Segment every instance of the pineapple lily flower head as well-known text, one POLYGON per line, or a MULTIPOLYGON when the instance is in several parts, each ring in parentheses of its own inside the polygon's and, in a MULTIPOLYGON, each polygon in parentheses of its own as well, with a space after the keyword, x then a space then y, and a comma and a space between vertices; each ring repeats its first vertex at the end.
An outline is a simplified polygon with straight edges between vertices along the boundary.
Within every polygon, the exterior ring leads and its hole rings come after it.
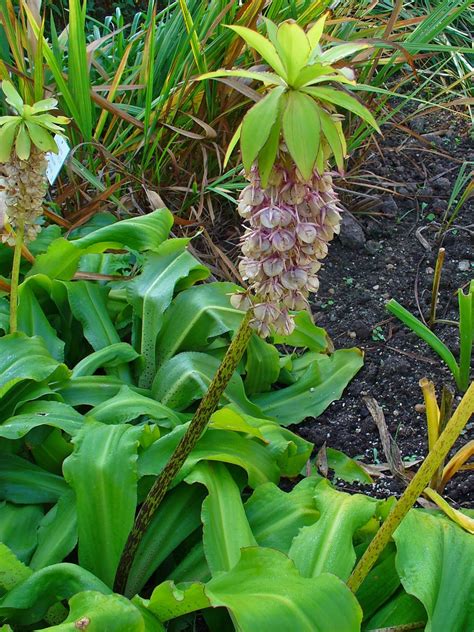
POLYGON ((309 293, 317 292, 319 284, 317 273, 328 250, 328 242, 339 232, 340 209, 327 163, 333 157, 338 170, 342 173, 347 150, 341 122, 343 118, 336 108, 342 108, 358 116, 380 132, 378 125, 369 110, 346 89, 356 83, 352 69, 335 67, 342 59, 371 46, 362 42, 335 45, 323 50, 320 44, 326 18, 325 14, 306 33, 295 21, 285 21, 278 26, 265 19, 268 38, 246 27, 231 26, 263 59, 272 70, 221 70, 201 75, 201 79, 221 78, 231 76, 260 81, 264 87, 264 95, 245 115, 229 145, 226 162, 239 140, 244 170, 250 184, 240 194, 238 210, 246 225, 242 241, 242 256, 239 267, 243 279, 249 283, 249 293, 232 297, 233 306, 253 309, 252 326, 264 337, 275 331, 286 336, 294 329, 294 323, 290 312, 306 308, 309 293))
MULTIPOLYGON (((0 227, 8 229, 21 230, 24 234, 24 238, 28 241, 34 240, 40 229, 37 219, 41 216, 44 198, 47 189, 46 174, 46 152, 58 153, 58 149, 54 136, 56 134, 63 135, 63 126, 70 121, 65 117, 52 115, 50 111, 56 107, 57 101, 51 98, 39 101, 31 105, 26 104, 10 82, 4 80, 1 85, 7 104, 17 113, 0 117, 0 163, 4 163, 5 196, 7 223, 1 216, 0 227)), ((15 237, 8 231, 1 239, 14 245, 15 237)))
POLYGON ((21 160, 25 161, 30 158, 32 145, 42 153, 50 152, 57 153, 58 149, 53 134, 63 134, 63 125, 70 123, 67 117, 53 115, 49 112, 57 107, 57 101, 52 98, 39 101, 31 106, 25 103, 13 85, 8 81, 3 81, 1 86, 7 103, 17 114, 0 117, 0 163, 10 162, 13 147, 15 143, 15 154, 21 160))

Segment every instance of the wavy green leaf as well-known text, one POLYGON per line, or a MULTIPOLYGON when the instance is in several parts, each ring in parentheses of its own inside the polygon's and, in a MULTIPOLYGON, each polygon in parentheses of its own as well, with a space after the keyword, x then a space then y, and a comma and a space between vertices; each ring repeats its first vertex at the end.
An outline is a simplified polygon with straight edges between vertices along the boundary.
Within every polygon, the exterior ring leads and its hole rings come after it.
MULTIPOLYGON (((202 460, 221 461, 237 465, 247 471, 249 486, 254 488, 261 484, 270 481, 277 483, 279 479, 279 469, 270 451, 260 442, 242 437, 239 433, 209 428, 200 439, 181 469, 175 483, 181 480, 189 474, 196 463, 202 460)), ((188 425, 188 423, 178 427, 141 452, 138 462, 139 477, 150 475, 156 476, 161 471, 185 432, 188 425)))
POLYGON ((158 336, 156 347, 158 367, 181 351, 202 351, 206 349, 212 339, 223 334, 236 331, 243 317, 243 312, 233 308, 230 303, 230 295, 239 289, 237 285, 230 283, 210 283, 194 287, 181 292, 166 311, 162 327, 158 336))
POLYGON ((279 390, 253 396, 252 400, 261 410, 265 416, 276 418, 281 424, 286 426, 294 423, 298 423, 307 417, 317 417, 335 400, 340 398, 346 386, 363 365, 363 353, 357 349, 344 349, 334 352, 331 356, 321 355, 311 364, 303 375, 295 384, 279 390))
POLYGON ((74 436, 80 429, 84 422, 83 416, 68 405, 57 401, 43 401, 30 402, 22 406, 19 414, 11 417, 0 425, 0 437, 14 440, 22 437, 35 428, 42 426, 47 426, 61 429, 71 436, 74 436))
POLYGON ((98 246, 97 252, 101 252, 107 248, 118 248, 123 246, 136 251, 157 251, 159 247, 167 238, 173 222, 172 214, 166 209, 160 209, 148 214, 123 220, 110 225, 105 226, 72 241, 73 245, 82 249, 86 248, 91 252, 95 251, 90 246, 98 246))
POLYGON ((140 351, 145 357, 145 367, 140 377, 140 386, 150 387, 156 372, 156 352, 157 337, 162 326, 165 312, 171 302, 176 286, 184 282, 190 285, 196 281, 205 279, 209 273, 208 269, 197 261, 187 250, 188 240, 180 239, 172 239, 165 242, 159 247, 156 253, 149 254, 145 262, 142 273, 126 285, 127 297, 133 307, 135 316, 141 320, 141 332, 140 351))
POLYGON ((201 525, 201 506, 205 496, 204 489, 200 489, 193 485, 189 485, 182 483, 168 493, 158 508, 136 552, 127 582, 125 594, 132 595, 139 593, 152 575, 164 560, 193 532, 201 525))
POLYGON ((353 538, 355 531, 365 525, 375 513, 377 501, 360 494, 351 495, 346 493, 335 491, 327 481, 322 479, 315 488, 315 500, 316 506, 320 513, 320 518, 314 525, 303 528, 293 542, 288 555, 294 562, 301 574, 306 577, 317 577, 322 573, 329 572, 345 581, 348 579, 356 559, 356 555, 353 544, 353 538))
POLYGON ((122 551, 134 521, 137 501, 137 446, 143 428, 124 425, 105 425, 90 421, 74 438, 74 453, 64 461, 63 468, 65 478, 75 491, 79 537, 78 553, 81 566, 90 571, 109 585, 113 585, 115 574, 122 551))
POLYGON ((3 542, 21 562, 28 564, 32 554, 37 545, 37 528, 43 517, 43 511, 41 507, 37 505, 25 506, 19 506, 4 502, 0 504, 0 542, 3 542))
POLYGON ((38 532, 38 544, 30 562, 30 566, 34 571, 63 561, 73 550, 77 543, 77 518, 75 496, 73 490, 67 490, 44 517, 39 525, 38 532))
POLYGON ((3 398, 8 391, 21 381, 28 380, 39 382, 49 379, 55 381, 67 378, 70 373, 66 366, 61 364, 50 355, 43 340, 37 336, 30 338, 23 334, 17 333, 0 338, 0 398, 3 398))
MULTIPOLYGON (((152 388, 153 396, 167 406, 179 411, 185 410, 196 400, 201 398, 207 390, 220 364, 218 359, 205 353, 185 352, 177 355, 163 364, 157 373, 152 388)), ((242 411, 255 416, 261 416, 261 409, 247 398, 242 380, 238 374, 234 372, 221 398, 222 403, 233 403, 242 411)))
POLYGON ((355 598, 345 584, 332 575, 324 574, 316 578, 304 578, 298 572, 292 561, 279 551, 265 548, 252 547, 243 550, 239 563, 230 571, 216 576, 207 583, 205 591, 213 607, 223 606, 228 608, 242 632, 286 632, 291 629, 301 632, 353 632, 359 629, 362 616, 360 608, 355 598))
POLYGON ((67 484, 62 477, 53 474, 24 459, 12 454, 2 454, 0 461, 0 500, 6 500, 14 503, 21 504, 55 503, 68 489, 67 484))
MULTIPOLYGON (((52 632, 76 632, 78 628, 78 621, 88 621, 85 629, 89 632, 103 632, 110 630, 117 632, 145 632, 144 621, 139 609, 134 606, 129 600, 118 594, 105 594, 90 590, 88 591, 80 592, 72 596, 69 601, 70 612, 66 620, 62 623, 56 626, 45 628, 45 630, 52 632)), ((162 629, 158 620, 155 627, 157 631, 162 629)))
POLYGON ((427 632, 433 632, 437 630, 448 630, 452 632, 464 632, 474 628, 474 566, 472 562, 474 558, 474 538, 448 519, 426 513, 419 510, 411 510, 393 535, 397 547, 396 566, 403 586, 407 592, 413 595, 423 603, 428 615, 427 632))
POLYGON ((131 363, 141 356, 127 343, 121 341, 98 350, 85 357, 76 365, 72 371, 72 377, 78 377, 82 376, 93 375, 98 369, 103 368, 115 367, 125 363, 131 363))
POLYGON ((183 420, 181 416, 172 409, 149 397, 144 396, 124 385, 115 396, 100 403, 87 413, 87 416, 105 424, 119 424, 128 423, 136 420, 143 415, 160 422, 159 426, 174 427, 181 424, 183 420))
POLYGON ((77 593, 89 590, 97 591, 103 594, 110 594, 111 590, 96 577, 83 568, 70 563, 63 563, 47 567, 32 574, 16 586, 0 599, 0 617, 6 617, 9 621, 24 625, 30 625, 42 620, 49 608, 59 601, 70 598, 77 593))
POLYGON ((252 546, 257 544, 250 528, 241 498, 240 490, 226 466, 221 463, 198 463, 186 478, 187 483, 200 483, 206 486, 208 494, 202 505, 203 539, 204 550, 207 562, 213 576, 233 568, 240 559, 241 548, 252 546))
POLYGON ((269 391, 272 385, 278 378, 280 370, 279 359, 279 355, 277 349, 263 340, 258 335, 253 335, 250 340, 246 350, 246 361, 245 368, 246 376, 244 381, 246 393, 250 395, 254 393, 269 391))
POLYGON ((272 548, 288 553, 293 539, 303 527, 314 524, 319 516, 314 500, 314 491, 317 478, 313 477, 304 479, 297 484, 290 492, 283 491, 273 483, 266 483, 256 488, 252 495, 245 503, 245 509, 251 529, 260 546, 272 548))

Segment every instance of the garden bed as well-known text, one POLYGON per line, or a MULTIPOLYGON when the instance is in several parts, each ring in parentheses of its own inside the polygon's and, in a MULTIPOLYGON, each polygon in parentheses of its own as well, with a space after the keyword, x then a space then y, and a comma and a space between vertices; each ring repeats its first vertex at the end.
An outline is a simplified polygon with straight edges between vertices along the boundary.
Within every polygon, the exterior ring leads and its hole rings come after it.
MULTIPOLYGON (((386 462, 377 428, 363 400, 364 395, 373 396, 382 407, 388 427, 405 460, 419 459, 427 453, 427 437, 425 417, 420 407, 423 401, 419 380, 426 376, 440 389, 443 383, 454 389, 453 377, 432 350, 386 311, 385 302, 393 297, 418 316, 416 295, 426 317, 430 305, 433 270, 437 254, 435 222, 440 221, 446 209, 453 185, 462 162, 474 160, 474 150, 468 129, 459 119, 433 116, 414 120, 413 127, 423 134, 425 143, 398 131, 386 130, 381 148, 382 156, 373 150, 364 166, 364 171, 373 173, 366 180, 393 190, 393 194, 381 194, 375 189, 363 192, 378 196, 370 215, 355 213, 357 223, 346 224, 341 238, 334 240, 322 270, 320 291, 312 305, 316 323, 327 329, 337 348, 356 345, 365 351, 365 365, 346 390, 341 400, 336 401, 318 419, 308 420, 294 429, 318 448, 325 443, 367 463, 386 462), (428 227, 421 233, 432 249, 428 251, 416 236, 419 227, 428 227)), ((445 236, 446 256, 441 284, 438 313, 440 318, 456 320, 457 305, 456 290, 469 282, 473 268, 473 207, 472 201, 466 205, 455 223, 459 227, 445 236)), ((446 489, 447 496, 461 507, 474 507, 474 473, 465 472, 458 474, 446 489)), ((402 486, 387 472, 377 481, 375 493, 385 495, 399 492, 402 486)), ((459 349, 457 329, 447 325, 438 325, 436 331, 457 356, 459 349)), ((343 199, 347 207, 358 201, 356 196, 346 194, 343 199)), ((467 441, 472 432, 472 422, 459 442, 467 441)))

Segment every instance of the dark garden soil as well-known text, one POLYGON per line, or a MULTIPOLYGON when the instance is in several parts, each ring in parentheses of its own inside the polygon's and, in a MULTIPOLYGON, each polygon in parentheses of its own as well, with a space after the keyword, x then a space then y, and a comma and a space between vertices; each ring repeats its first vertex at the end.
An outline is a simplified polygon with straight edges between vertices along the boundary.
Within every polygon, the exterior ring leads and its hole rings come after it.
MULTIPOLYGON (((371 215, 358 213, 345 219, 341 235, 332 245, 320 275, 321 287, 312 307, 317 324, 327 329, 336 348, 358 346, 365 352, 365 365, 348 387, 340 400, 335 402, 318 419, 309 419, 292 429, 320 448, 324 443, 366 463, 386 462, 377 428, 363 399, 364 395, 373 397, 382 408, 389 431, 396 440, 403 458, 407 461, 418 459, 427 453, 427 437, 424 413, 421 409, 423 398, 418 382, 424 376, 435 382, 438 394, 443 383, 455 390, 451 375, 431 349, 386 311, 385 302, 393 297, 419 317, 417 302, 425 316, 429 311, 433 273, 438 248, 435 225, 444 215, 454 182, 463 161, 474 160, 474 147, 469 129, 455 118, 433 117, 414 119, 411 127, 423 136, 424 142, 392 129, 387 131, 378 151, 369 154, 364 164, 367 182, 390 189, 393 193, 358 187, 363 193, 373 196, 371 215)), ((465 286, 474 275, 474 206, 471 201, 460 214, 452 231, 444 236, 446 255, 440 290, 438 318, 457 320, 457 288, 465 286)), ((474 472, 461 472, 446 488, 445 495, 459 507, 474 507, 474 472)), ((381 496, 400 492, 404 487, 387 471, 368 492, 381 496)), ((435 330, 458 357, 459 345, 456 327, 440 323, 435 330)), ((460 446, 474 436, 472 420, 456 445, 460 446)), ((342 198, 347 208, 361 201, 356 195, 343 193, 342 198)), ((457 392, 455 402, 461 399, 457 392)))

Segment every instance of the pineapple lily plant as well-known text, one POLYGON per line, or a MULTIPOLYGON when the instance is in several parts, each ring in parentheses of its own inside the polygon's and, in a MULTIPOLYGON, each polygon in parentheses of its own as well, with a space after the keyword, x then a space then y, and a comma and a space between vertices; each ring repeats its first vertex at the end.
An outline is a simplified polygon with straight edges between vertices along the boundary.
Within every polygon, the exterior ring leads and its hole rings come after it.
POLYGON ((62 126, 70 121, 65 117, 53 115, 49 112, 56 107, 57 101, 51 98, 39 101, 31 105, 26 104, 12 84, 7 81, 2 81, 2 88, 7 104, 14 110, 15 114, 0 117, 0 164, 4 162, 7 218, 0 218, 0 226, 4 226, 5 234, 1 238, 15 247, 11 284, 10 331, 16 332, 17 292, 22 243, 34 240, 41 229, 37 221, 41 214, 47 188, 46 171, 47 165, 46 154, 50 152, 57 153, 58 149, 54 136, 63 132, 62 126))
POLYGON ((306 308, 309 293, 317 291, 319 284, 317 273, 328 250, 328 242, 339 232, 340 210, 328 163, 332 155, 338 169, 342 174, 346 153, 346 143, 337 106, 356 114, 378 130, 377 124, 371 113, 355 98, 346 91, 334 88, 331 84, 351 86, 356 83, 352 69, 333 66, 347 56, 368 47, 366 43, 339 44, 323 51, 320 42, 326 18, 325 14, 306 32, 294 21, 286 21, 278 26, 266 19, 268 38, 245 27, 231 26, 262 58, 271 67, 271 71, 224 70, 205 74, 201 78, 237 77, 259 81, 265 85, 266 94, 246 114, 230 144, 230 152, 240 138, 243 167, 249 184, 240 195, 238 211, 247 224, 242 242, 240 271, 250 290, 249 294, 233 296, 234 306, 253 307, 252 327, 265 337, 273 331, 283 335, 291 333, 295 325, 289 311, 306 308))
POLYGON ((240 139, 243 167, 250 184, 241 192, 238 210, 247 223, 242 242, 243 257, 239 265, 243 279, 249 282, 248 291, 232 296, 233 306, 245 310, 246 314, 186 433, 156 480, 139 512, 119 565, 115 587, 119 592, 123 590, 138 547, 170 484, 197 443, 245 351, 253 330, 264 338, 272 334, 290 335, 295 327, 290 311, 306 308, 309 293, 317 291, 320 262, 328 252, 327 244, 339 230, 340 215, 337 196, 333 188, 328 162, 333 154, 338 169, 342 173, 346 151, 346 144, 337 105, 358 115, 378 130, 377 124, 370 112, 351 95, 331 87, 318 85, 326 83, 355 84, 352 70, 332 66, 348 55, 368 47, 366 43, 342 44, 323 51, 319 44, 326 19, 323 15, 307 33, 293 21, 287 21, 277 26, 266 19, 268 39, 247 27, 231 26, 275 71, 222 70, 201 75, 201 79, 234 76, 261 81, 267 89, 266 95, 246 113, 229 146, 228 156, 240 139))

